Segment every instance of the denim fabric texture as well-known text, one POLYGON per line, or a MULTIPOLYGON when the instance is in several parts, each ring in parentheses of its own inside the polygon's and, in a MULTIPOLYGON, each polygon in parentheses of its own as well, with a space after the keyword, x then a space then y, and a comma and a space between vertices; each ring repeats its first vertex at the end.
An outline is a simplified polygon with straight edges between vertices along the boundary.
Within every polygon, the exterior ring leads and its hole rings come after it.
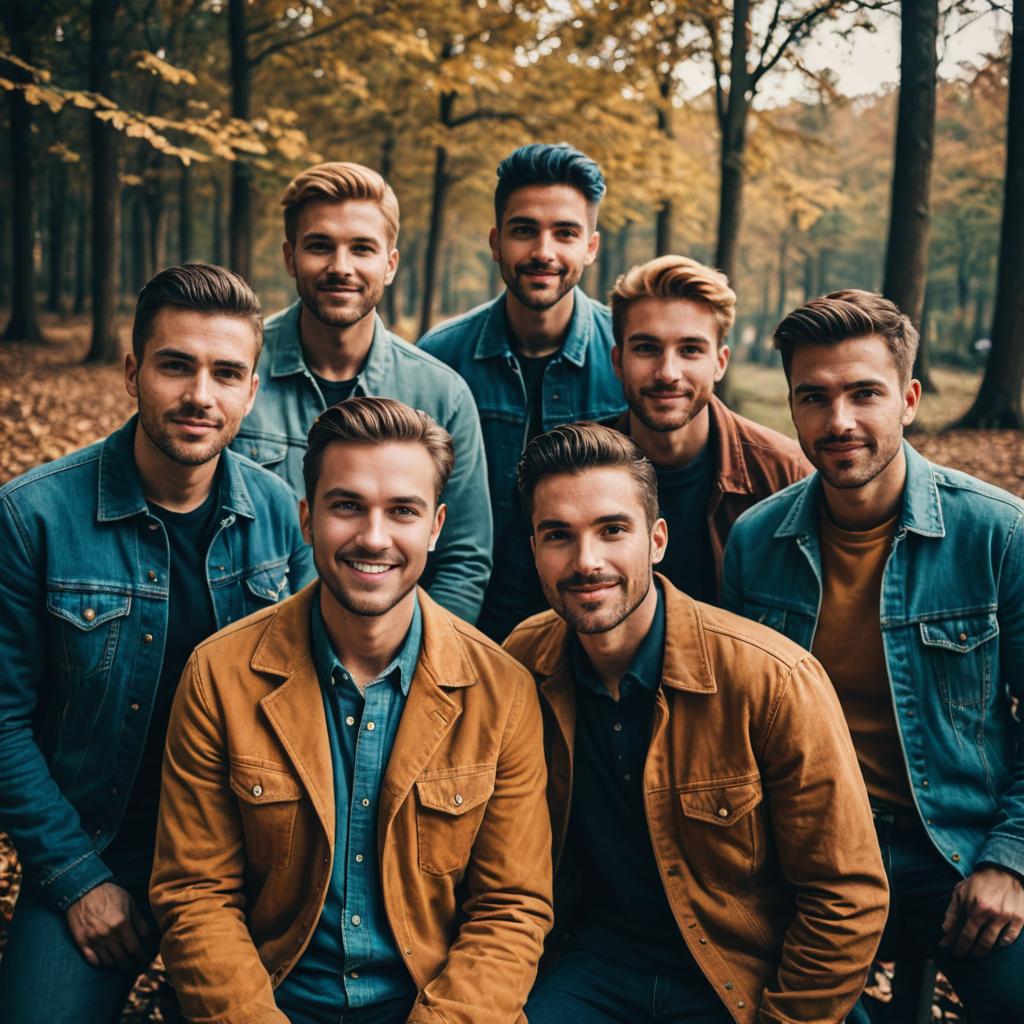
MULTIPOLYGON (((163 660, 168 614, 168 541, 161 521, 149 513, 133 456, 136 417, 103 441, 26 473, 0 488, 0 653, 5 669, 0 681, 0 827, 11 834, 26 873, 54 908, 62 910, 113 874, 100 855, 119 827, 143 749, 163 660)), ((293 494, 276 478, 246 459, 225 450, 220 495, 220 520, 206 559, 208 583, 218 628, 273 604, 313 577, 312 553, 301 537, 293 494)))
MULTIPOLYGON (((957 471, 931 464, 904 442, 907 472, 902 508, 881 584, 880 622, 892 696, 911 791, 922 822, 934 846, 956 872, 964 876, 984 861, 1024 874, 1024 756, 1020 724, 1011 717, 1007 693, 1024 696, 1024 531, 1024 503, 1009 493, 957 471)), ((822 577, 818 522, 822 483, 817 473, 749 509, 734 525, 725 554, 723 600, 726 607, 777 630, 809 650, 811 646, 820 608, 822 577)))
MULTIPOLYGON (((495 538, 501 538, 513 503, 518 500, 515 482, 515 466, 525 446, 528 423, 526 391, 520 366, 512 349, 503 293, 497 299, 432 329, 420 340, 419 347, 453 368, 466 380, 478 408, 486 453, 495 538)), ((560 352, 554 356, 544 371, 541 425, 544 432, 564 423, 586 420, 602 420, 620 414, 626 407, 621 384, 614 374, 610 358, 614 343, 609 310, 577 288, 573 291, 574 309, 567 334, 560 352)))
POLYGON ((410 628, 395 659, 361 692, 335 653, 326 630, 318 600, 313 603, 311 615, 311 642, 324 705, 333 768, 335 813, 333 865, 325 903, 308 947, 276 991, 277 1006, 294 1018, 293 1010, 310 1013, 315 1008, 325 1019, 336 1020, 345 1010, 373 1006, 407 996, 410 1005, 416 989, 401 957, 387 921, 380 878, 377 844, 377 824, 381 786, 422 646, 422 617, 417 599, 410 628))
MULTIPOLYGON (((492 532, 490 510, 484 497, 487 474, 480 424, 471 393, 458 375, 424 352, 389 332, 377 317, 370 351, 351 394, 393 398, 428 414, 453 436, 456 465, 441 500, 448 504, 448 516, 421 582, 433 598, 454 614, 472 623, 478 617, 491 567, 492 532)), ((312 422, 326 407, 323 395, 305 361, 299 334, 301 301, 267 319, 259 371, 262 382, 252 412, 246 417, 232 447, 283 478, 300 498, 304 493, 302 463, 312 422)))

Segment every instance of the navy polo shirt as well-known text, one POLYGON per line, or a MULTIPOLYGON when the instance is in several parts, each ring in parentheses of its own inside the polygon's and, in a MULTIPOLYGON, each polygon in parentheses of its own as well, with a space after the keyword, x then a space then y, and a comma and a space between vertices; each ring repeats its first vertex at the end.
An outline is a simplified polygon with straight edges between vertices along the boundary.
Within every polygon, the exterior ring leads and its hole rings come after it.
POLYGON ((397 948, 386 917, 379 872, 377 821, 381 784, 419 657, 422 639, 422 617, 417 598, 409 631, 394 661, 361 693, 331 646, 317 598, 311 614, 312 651, 322 692, 332 758, 336 809, 334 859, 325 905, 307 949, 276 991, 276 1002, 295 1024, 337 1022, 344 1010, 375 1005, 407 995, 411 1002, 416 990, 397 948))
POLYGON ((582 919, 572 932, 569 943, 632 968, 658 974, 687 975, 700 972, 683 940, 666 898, 650 838, 643 798, 643 773, 652 732, 654 707, 661 683, 665 633, 665 609, 660 587, 655 583, 659 596, 653 623, 620 684, 620 699, 615 701, 604 686, 575 635, 570 639, 576 706, 576 721, 572 800, 568 839, 573 863, 583 872, 587 897, 582 919))

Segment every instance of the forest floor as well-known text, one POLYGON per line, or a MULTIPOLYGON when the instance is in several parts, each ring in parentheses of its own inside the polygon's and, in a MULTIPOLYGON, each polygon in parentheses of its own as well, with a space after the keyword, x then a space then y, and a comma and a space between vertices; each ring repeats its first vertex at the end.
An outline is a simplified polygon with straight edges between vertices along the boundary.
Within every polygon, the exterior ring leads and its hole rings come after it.
MULTIPOLYGON (((47 340, 44 344, 0 343, 0 484, 41 462, 48 461, 105 436, 122 423, 135 407, 125 391, 121 366, 81 366, 88 344, 87 321, 75 318, 43 318, 47 340)), ((939 392, 925 396, 918 421, 919 427, 909 438, 916 448, 932 460, 964 470, 1024 497, 1024 434, 1007 431, 975 432, 943 430, 967 407, 978 385, 978 374, 939 369, 934 373, 939 392)), ((730 373, 744 414, 792 435, 781 368, 746 365, 736 365, 730 373)), ((12 846, 0 833, 0 953, 17 893, 20 873, 12 846)), ((139 982, 123 1021, 159 1020, 158 1012, 147 1008, 154 987, 151 975, 139 982)), ((948 987, 940 983, 933 1019, 959 1021, 948 987)), ((885 993, 889 978, 883 971, 874 979, 875 990, 885 993)), ((122 331, 125 347, 129 342, 127 322, 122 331)))

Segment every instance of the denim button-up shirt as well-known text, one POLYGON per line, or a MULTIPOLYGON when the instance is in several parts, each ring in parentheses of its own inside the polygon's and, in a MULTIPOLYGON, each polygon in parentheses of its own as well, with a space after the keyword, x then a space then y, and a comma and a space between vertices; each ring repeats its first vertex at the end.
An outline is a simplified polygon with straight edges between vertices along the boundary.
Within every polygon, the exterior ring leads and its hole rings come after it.
MULTIPOLYGON (((475 623, 491 569, 491 516, 486 497, 486 466, 480 425, 473 399, 464 381, 436 359, 394 335, 377 318, 370 350, 352 394, 394 398, 427 413, 453 436, 455 467, 441 498, 448 506, 446 521, 421 583, 434 599, 457 616, 475 623)), ((253 409, 245 419, 233 448, 281 476, 299 497, 304 495, 302 461, 311 424, 325 408, 325 400, 305 361, 299 334, 300 301, 267 320, 260 368, 261 386, 253 409)))
MULTIPOLYGON (((1024 753, 1018 724, 1012 719, 1007 695, 1024 696, 1024 503, 1010 494, 957 471, 931 464, 904 442, 908 468, 902 508, 881 583, 880 621, 893 704, 911 791, 923 823, 936 848, 956 870, 966 875, 984 861, 1024 874, 1024 753)), ((726 607, 764 623, 810 650, 818 620, 822 589, 822 571, 818 524, 821 478, 815 474, 751 508, 734 524, 725 553, 723 600, 726 607)))
POLYGON ((370 1006, 416 991, 399 953, 386 918, 378 864, 377 823, 380 789, 419 657, 422 640, 422 618, 418 601, 404 642, 391 664, 361 693, 331 645, 317 599, 311 611, 311 644, 324 704, 333 768, 335 805, 334 860, 324 907, 308 947, 276 992, 277 1005, 294 1020, 338 1019, 344 1010, 370 1006))
MULTIPOLYGON (((144 746, 163 661, 168 619, 169 552, 163 524, 148 510, 133 455, 136 418, 104 440, 22 475, 0 489, 0 808, 0 827, 10 833, 28 875, 61 911, 112 874, 100 855, 118 829, 144 746)), ((218 628, 275 602, 303 586, 313 575, 311 552, 301 538, 294 496, 277 478, 245 459, 225 451, 221 478, 219 523, 207 555, 207 580, 218 628)))
MULTIPOLYGON (((515 468, 527 441, 527 397, 521 370, 512 350, 503 294, 495 300, 432 329, 420 340, 420 347, 457 371, 468 383, 479 413, 487 459, 488 479, 496 538, 501 538, 516 497, 515 468)), ((563 346, 547 366, 544 373, 541 418, 543 431, 578 420, 601 420, 621 414, 626 406, 621 385, 611 365, 611 350, 614 344, 610 314, 606 306, 592 300, 578 286, 574 291, 574 310, 563 346)))

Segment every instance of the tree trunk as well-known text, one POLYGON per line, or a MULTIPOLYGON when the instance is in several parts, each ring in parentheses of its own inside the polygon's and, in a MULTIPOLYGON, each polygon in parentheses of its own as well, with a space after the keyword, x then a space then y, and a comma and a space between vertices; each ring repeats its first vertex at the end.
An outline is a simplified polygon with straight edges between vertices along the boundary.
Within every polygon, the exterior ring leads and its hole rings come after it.
MULTIPOLYGON (((403 268, 400 260, 399 268, 395 278, 390 285, 386 288, 383 301, 384 305, 384 317, 389 328, 393 330, 399 319, 401 303, 401 290, 400 279, 403 274, 403 268)), ((392 173, 393 156, 395 141, 394 135, 387 131, 382 143, 380 166, 380 174, 388 182, 392 173)))
MULTIPOLYGON (((883 287, 883 292, 920 328, 926 283, 930 221, 930 185, 934 147, 937 61, 938 0, 903 0, 901 30, 901 68, 889 230, 883 287)), ((928 373, 926 340, 922 337, 915 373, 926 390, 935 390, 928 373)))
POLYGON ((222 267, 225 263, 224 228, 224 188, 222 178, 215 169, 212 175, 213 199, 212 224, 212 237, 211 242, 213 263, 222 267))
POLYGON ((189 165, 182 164, 180 170, 178 196, 179 203, 178 260, 183 264, 190 261, 193 249, 192 198, 192 190, 191 169, 189 165))
POLYGON ((137 189, 130 203, 130 249, 132 254, 131 267, 131 289, 137 295, 153 275, 153 266, 149 259, 151 250, 148 241, 148 231, 145 207, 141 190, 137 189))
POLYGON ((1024 383, 1024 0, 1013 0, 1013 36, 1009 88, 1004 209, 1001 228, 997 286, 991 338, 992 346, 978 395, 960 425, 967 427, 979 427, 1024 429, 1024 410, 1022 406, 1022 387, 1024 383))
POLYGON ((80 194, 76 196, 75 212, 75 289, 72 310, 74 314, 84 313, 86 309, 89 286, 88 267, 87 259, 89 226, 87 204, 84 195, 80 194))
MULTIPOLYGON (((20 91, 12 90, 8 95, 11 186, 11 243, 12 281, 10 318, 2 336, 4 340, 38 341, 41 337, 37 317, 35 292, 32 172, 31 108, 20 91)), ((30 63, 32 54, 29 32, 37 19, 19 6, 5 12, 4 21, 13 54, 30 63)), ((15 82, 26 83, 31 82, 31 75, 17 65, 7 64, 4 74, 15 82)))
MULTIPOLYGON (((93 323, 91 345, 85 360, 90 363, 119 362, 121 350, 116 321, 119 249, 119 229, 118 136, 116 131, 97 118, 92 118, 88 127, 92 165, 92 213, 91 280, 93 323)), ((113 24, 119 0, 93 0, 90 13, 89 84, 91 90, 109 97, 111 81, 110 62, 113 24)))
MULTIPOLYGON (((444 228, 444 215, 447 198, 451 185, 451 179, 447 171, 448 151, 444 145, 436 145, 435 153, 430 222, 423 263, 421 309, 419 336, 423 336, 433 323, 435 310, 437 264, 440 255, 444 228)), ((445 91, 440 98, 439 121, 442 126, 447 126, 455 100, 455 93, 445 91)))
POLYGON ((67 263, 66 243, 67 239, 67 202, 66 198, 67 186, 66 165, 60 160, 55 158, 51 164, 49 178, 50 190, 48 216, 48 296, 46 306, 47 310, 58 313, 62 311, 65 291, 65 274, 67 263))
MULTIPOLYGON (((248 162, 238 159, 232 163, 229 226, 230 267, 248 281, 252 279, 252 168, 248 162)), ((230 74, 232 116, 248 122, 251 111, 251 81, 252 65, 247 54, 245 12, 246 0, 229 0, 229 24, 230 74)))
POLYGON ((148 257, 147 261, 154 275, 164 268, 166 263, 164 190, 161 166, 164 161, 157 159, 152 162, 143 187, 143 199, 147 225, 148 257))
MULTIPOLYGON (((659 205, 656 216, 655 233, 655 257, 673 253, 673 219, 674 215, 673 200, 664 197, 659 205)), ((671 115, 671 96, 674 83, 672 73, 662 74, 659 84, 660 103, 657 108, 657 125, 659 133, 671 147, 674 137, 671 115)))

